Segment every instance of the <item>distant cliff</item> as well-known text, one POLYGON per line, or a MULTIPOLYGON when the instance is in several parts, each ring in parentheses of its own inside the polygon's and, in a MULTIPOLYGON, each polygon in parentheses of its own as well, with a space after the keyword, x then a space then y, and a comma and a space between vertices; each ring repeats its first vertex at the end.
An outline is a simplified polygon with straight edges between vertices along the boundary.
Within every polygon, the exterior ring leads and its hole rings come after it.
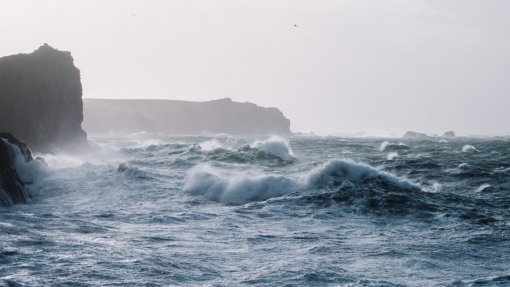
POLYGON ((86 143, 86 134, 81 128, 81 123, 83 119, 82 86, 80 80, 80 72, 74 65, 70 52, 60 51, 45 44, 30 54, 19 54, 0 58, 0 131, 10 132, 28 144, 32 150, 41 151, 49 151, 86 143))
POLYGON ((204 102, 198 102, 167 100, 136 100, 118 99, 114 100, 100 99, 84 99, 84 119, 83 128, 89 133, 125 132, 129 133, 142 131, 153 132, 160 132, 172 134, 188 134, 221 133, 249 135, 258 134, 290 134, 290 121, 276 108, 269 108, 261 107, 251 103, 241 103, 226 99, 204 102))

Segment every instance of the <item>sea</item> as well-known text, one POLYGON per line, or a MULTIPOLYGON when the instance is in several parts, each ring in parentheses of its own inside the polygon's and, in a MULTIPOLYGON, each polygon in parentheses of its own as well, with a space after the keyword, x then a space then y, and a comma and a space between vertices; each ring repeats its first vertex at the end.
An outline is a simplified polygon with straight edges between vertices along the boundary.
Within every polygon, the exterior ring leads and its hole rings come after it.
POLYGON ((368 286, 510 286, 510 140, 502 138, 345 138, 312 136, 268 137, 246 137, 223 135, 180 136, 139 133, 127 135, 89 135, 90 149, 76 154, 35 154, 37 160, 17 167, 32 197, 30 202, 0 209, 0 286, 368 286))

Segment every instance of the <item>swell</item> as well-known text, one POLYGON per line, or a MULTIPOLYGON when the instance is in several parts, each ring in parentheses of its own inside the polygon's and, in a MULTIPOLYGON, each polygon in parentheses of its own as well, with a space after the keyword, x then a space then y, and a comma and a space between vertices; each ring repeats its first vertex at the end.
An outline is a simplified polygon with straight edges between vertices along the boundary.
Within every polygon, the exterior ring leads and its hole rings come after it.
POLYGON ((393 175, 376 169, 370 166, 350 161, 336 159, 329 161, 315 168, 308 172, 286 176, 287 175, 269 174, 251 169, 240 170, 205 164, 198 165, 189 171, 185 181, 184 191, 194 195, 202 195, 212 200, 230 204, 243 204, 248 202, 265 200, 295 192, 302 192, 317 189, 330 189, 340 187, 368 186, 380 189, 399 189, 421 191, 420 187, 408 181, 400 179, 393 175))
MULTIPOLYGON (((324 209, 340 207, 346 211, 362 214, 373 214, 383 216, 401 216, 419 219, 446 218, 455 218, 482 225, 504 223, 509 216, 510 200, 505 196, 476 197, 471 194, 458 194, 450 192, 438 192, 438 183, 423 185, 367 165, 347 160, 333 159, 313 168, 307 172, 301 172, 288 175, 284 174, 264 172, 249 166, 216 165, 208 163, 198 165, 190 169, 185 179, 183 190, 189 194, 225 204, 242 205, 253 202, 265 202, 262 204, 289 206, 313 206, 324 209), (501 212, 494 212, 495 208, 501 212)), ((482 185, 482 193, 493 186, 482 185)))

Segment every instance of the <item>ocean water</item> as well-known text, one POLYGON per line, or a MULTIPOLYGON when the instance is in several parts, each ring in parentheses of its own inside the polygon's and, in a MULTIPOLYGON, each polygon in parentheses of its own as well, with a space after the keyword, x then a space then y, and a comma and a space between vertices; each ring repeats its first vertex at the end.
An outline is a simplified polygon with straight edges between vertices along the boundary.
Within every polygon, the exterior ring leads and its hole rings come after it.
POLYGON ((29 204, 0 209, 0 285, 9 286, 379 286, 510 286, 510 140, 464 138, 419 140, 300 137, 245 138, 228 136, 174 137, 141 133, 127 136, 91 136, 92 151, 76 155, 37 155, 45 160, 19 167, 33 197, 29 204))

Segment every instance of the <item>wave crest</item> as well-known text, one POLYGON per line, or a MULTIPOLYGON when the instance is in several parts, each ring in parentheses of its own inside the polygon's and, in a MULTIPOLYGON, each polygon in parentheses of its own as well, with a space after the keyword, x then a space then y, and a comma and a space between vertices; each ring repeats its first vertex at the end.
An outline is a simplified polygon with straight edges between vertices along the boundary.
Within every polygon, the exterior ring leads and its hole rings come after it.
POLYGON ((188 172, 183 190, 191 195, 202 195, 211 200, 231 204, 243 204, 249 202, 266 200, 270 198, 282 196, 294 192, 299 192, 319 188, 332 188, 346 186, 368 185, 383 189, 390 188, 420 190, 420 187, 409 182, 399 179, 391 174, 380 171, 370 166, 349 161, 339 160, 331 160, 307 173, 290 176, 267 174, 252 170, 238 170, 226 169, 206 164, 196 166, 188 172))
POLYGON ((468 144, 464 145, 462 148, 462 152, 470 152, 474 151, 478 152, 479 151, 475 146, 468 144))
POLYGON ((379 148, 379 149, 381 152, 386 151, 390 151, 409 150, 410 148, 410 146, 406 144, 401 142, 395 143, 391 143, 387 141, 383 141, 385 142, 382 142, 379 148))
POLYGON ((281 159, 289 161, 294 159, 294 154, 288 140, 277 136, 273 136, 268 139, 261 141, 257 141, 253 143, 250 147, 260 150, 269 154, 271 154, 281 158, 281 159))

